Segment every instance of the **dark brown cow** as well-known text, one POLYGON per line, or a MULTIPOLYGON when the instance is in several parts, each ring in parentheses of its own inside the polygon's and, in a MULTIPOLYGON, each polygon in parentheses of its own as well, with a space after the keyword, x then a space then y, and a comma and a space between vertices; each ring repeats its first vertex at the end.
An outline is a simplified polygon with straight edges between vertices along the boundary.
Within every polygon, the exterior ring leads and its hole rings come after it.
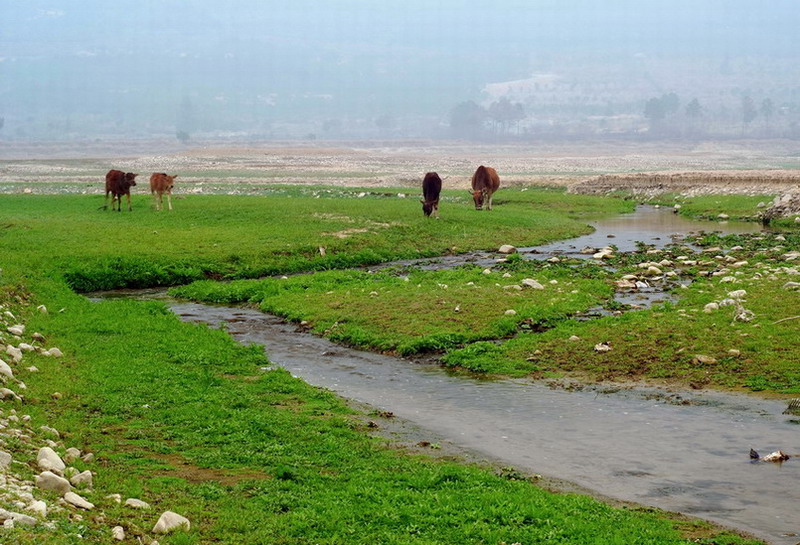
POLYGON ((476 210, 481 210, 485 202, 487 210, 492 210, 492 198, 495 191, 499 188, 500 182, 499 177, 495 169, 481 165, 477 169, 472 178, 471 185, 472 189, 471 193, 474 201, 476 210))
POLYGON ((156 209, 161 211, 163 208, 163 195, 167 194, 168 208, 171 212, 172 209, 171 200, 171 192, 174 185, 174 181, 177 175, 173 175, 171 176, 164 173, 153 173, 150 178, 150 187, 156 209))
POLYGON ((429 172, 425 174, 422 184, 423 199, 421 200, 424 216, 429 217, 433 214, 438 220, 439 216, 439 201, 442 184, 442 180, 436 172, 429 172))
POLYGON ((130 187, 136 185, 135 179, 138 174, 128 172, 128 174, 118 170, 112 169, 106 174, 105 183, 105 190, 106 194, 105 199, 104 209, 107 209, 109 193, 112 197, 112 211, 115 210, 114 203, 117 202, 118 206, 117 210, 121 212, 121 199, 122 195, 127 195, 128 208, 131 212, 130 187))

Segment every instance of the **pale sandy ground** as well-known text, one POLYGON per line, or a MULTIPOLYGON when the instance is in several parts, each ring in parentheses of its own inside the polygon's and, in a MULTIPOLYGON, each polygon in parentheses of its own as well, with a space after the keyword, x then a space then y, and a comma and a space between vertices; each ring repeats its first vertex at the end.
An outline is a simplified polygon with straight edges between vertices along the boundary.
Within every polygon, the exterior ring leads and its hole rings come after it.
POLYGON ((28 143, 0 141, 0 193, 24 192, 43 193, 75 192, 102 193, 104 174, 111 168, 140 173, 138 191, 144 192, 150 172, 178 174, 175 192, 235 192, 253 190, 264 184, 334 185, 371 188, 418 188, 425 171, 436 171, 443 177, 445 188, 468 188, 471 175, 480 163, 497 168, 503 186, 533 185, 570 186, 604 175, 626 176, 639 173, 702 173, 700 184, 715 188, 747 186, 749 192, 775 193, 775 187, 796 186, 800 177, 800 142, 784 140, 676 143, 672 142, 591 142, 488 144, 429 141, 388 142, 270 142, 266 143, 194 142, 186 147, 170 141, 51 143, 28 143))

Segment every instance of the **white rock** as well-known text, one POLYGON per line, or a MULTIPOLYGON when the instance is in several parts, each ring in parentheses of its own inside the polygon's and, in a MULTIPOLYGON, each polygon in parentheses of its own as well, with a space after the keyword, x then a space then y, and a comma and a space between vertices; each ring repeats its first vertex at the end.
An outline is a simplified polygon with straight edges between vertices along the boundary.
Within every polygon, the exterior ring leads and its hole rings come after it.
POLYGON ((32 512, 42 518, 46 518, 47 514, 47 506, 45 502, 41 500, 33 502, 25 508, 28 511, 32 512))
POLYGON ((482 270, 482 274, 487 275, 491 274, 492 273, 491 269, 487 269, 489 268, 482 270))
POLYGON ((717 217, 722 220, 726 220, 729 219, 729 215, 723 213, 719 213, 717 217))
POLYGON ((68 492, 64 494, 64 500, 68 503, 76 507, 86 510, 90 510, 94 508, 94 504, 93 504, 74 492, 68 492))
POLYGON ((736 349, 729 349, 727 352, 729 356, 737 357, 741 355, 741 354, 740 350, 736 349))
POLYGON ((64 356, 61 350, 55 347, 53 347, 43 353, 45 355, 59 358, 64 356))
POLYGON ((82 472, 75 475, 70 478, 70 482, 73 486, 80 487, 87 487, 91 488, 93 484, 93 476, 91 471, 86 470, 82 472))
POLYGON ((726 276, 720 279, 720 283, 736 283, 738 280, 733 276, 726 276))
POLYGON ((35 477, 35 483, 37 487, 46 490, 53 490, 62 495, 70 491, 71 487, 69 481, 49 471, 45 471, 35 477))
POLYGON ((3 375, 7 376, 9 378, 13 378, 13 372, 11 368, 6 362, 1 359, 0 360, 0 374, 3 375))
POLYGON ((117 503, 121 503, 121 495, 119 494, 110 494, 106 496, 106 499, 109 499, 116 502, 117 503))
POLYGON ((509 278, 513 276, 509 273, 507 272, 502 275, 503 278, 509 278))
POLYGON ((796 290, 800 289, 800 282, 796 282, 790 281, 785 283, 782 287, 783 289, 788 290, 796 290))
POLYGON ((516 311, 512 309, 509 309, 504 312, 505 315, 509 315, 512 316, 517 314, 517 312, 516 311))
POLYGON ((45 305, 40 305, 36 307, 38 311, 43 314, 47 314, 48 312, 48 311, 45 305))
POLYGON ((742 289, 738 290, 735 290, 727 293, 728 297, 737 300, 743 299, 747 294, 746 290, 742 289))
POLYGON ((40 430, 46 433, 60 438, 60 433, 55 429, 49 426, 43 425, 41 427, 40 425, 40 430))
POLYGON ((86 453, 81 458, 84 462, 89 463, 93 462, 95 457, 93 453, 86 453))
POLYGON ((12 326, 11 326, 7 328, 7 331, 13 335, 17 336, 21 336, 23 335, 25 330, 25 326, 20 324, 12 326))
POLYGON ((499 247, 498 251, 499 253, 508 254, 512 254, 517 252, 517 250, 514 246, 506 244, 499 247))
POLYGON ((125 501, 124 505, 137 509, 149 509, 152 507, 148 503, 138 499, 134 498, 129 498, 125 501))
POLYGON ((0 399, 13 399, 16 401, 21 401, 21 397, 19 396, 13 391, 7 388, 0 388, 0 399))
POLYGON ((715 302, 712 302, 705 305, 703 311, 705 313, 711 313, 719 309, 719 304, 715 302))
POLYGON ((24 352, 31 352, 35 350, 35 347, 27 343, 19 343, 18 348, 24 352))
POLYGON ((530 278, 526 278, 522 280, 521 284, 526 287, 528 287, 534 289, 540 289, 538 290, 544 289, 544 286, 540 283, 534 279, 530 278))
POLYGON ((62 474, 66 466, 58 454, 50 447, 42 447, 39 451, 37 457, 37 463, 40 469, 58 474, 62 474))
POLYGON ((125 532, 122 526, 117 526, 113 528, 112 529, 112 538, 118 541, 123 541, 125 538, 125 532))
POLYGON ((662 270, 657 267, 653 265, 651 265, 646 269, 645 274, 649 276, 657 276, 662 274, 662 270))
POLYGON ((579 341, 580 339, 581 338, 575 335, 573 335, 569 337, 569 340, 574 342, 575 341, 579 341))
POLYGON ((12 455, 9 453, 4 451, 0 451, 0 470, 5 470, 10 466, 12 459, 12 455))
POLYGON ((606 343, 599 343, 594 346, 594 350, 597 352, 608 352, 612 350, 611 346, 606 343))
POLYGON ((8 345, 6 349, 6 352, 11 358, 14 363, 18 363, 22 360, 23 354, 21 350, 14 346, 8 345))
POLYGON ((74 447, 71 447, 66 450, 65 455, 62 459, 67 463, 71 463, 79 458, 80 458, 81 452, 80 450, 74 447))
POLYGON ((190 521, 186 518, 176 513, 169 511, 165 511, 160 517, 152 531, 154 533, 162 533, 164 534, 181 527, 186 530, 190 530, 190 521))

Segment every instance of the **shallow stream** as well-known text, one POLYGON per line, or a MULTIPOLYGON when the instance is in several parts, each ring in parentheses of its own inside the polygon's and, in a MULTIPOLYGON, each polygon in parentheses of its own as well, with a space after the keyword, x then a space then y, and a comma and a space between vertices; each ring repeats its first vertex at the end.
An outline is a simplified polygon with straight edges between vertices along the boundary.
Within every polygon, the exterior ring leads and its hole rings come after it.
MULTIPOLYGON (((750 532, 775 544, 794 545, 800 541, 800 457, 782 463, 751 462, 748 455, 751 447, 764 454, 777 450, 800 455, 800 419, 782 414, 787 403, 704 391, 676 393, 653 389, 604 390, 600 387, 571 391, 522 380, 485 381, 451 375, 437 366, 344 348, 299 330, 296 326, 254 310, 167 301, 168 306, 184 320, 225 326, 239 342, 263 344, 271 361, 309 382, 412 422, 436 436, 520 470, 566 480, 606 496, 697 516, 750 532)), ((586 246, 602 247, 612 241, 621 251, 634 250, 636 241, 663 246, 677 233, 702 230, 757 231, 758 226, 687 221, 665 210, 647 208, 611 221, 597 223, 594 235, 535 249, 538 256, 576 252, 586 246)))

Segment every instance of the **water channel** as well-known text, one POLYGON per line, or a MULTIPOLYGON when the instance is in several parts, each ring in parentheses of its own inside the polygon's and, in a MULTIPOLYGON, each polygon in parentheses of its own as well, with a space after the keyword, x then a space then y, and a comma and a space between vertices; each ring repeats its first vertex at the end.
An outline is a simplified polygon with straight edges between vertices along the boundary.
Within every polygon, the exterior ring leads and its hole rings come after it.
MULTIPOLYGON (((296 326, 251 309, 229 308, 166 300, 170 308, 184 320, 225 326, 239 342, 263 344, 271 361, 312 384, 329 389, 343 396, 392 413, 460 447, 522 470, 567 480, 606 496, 692 515, 744 530, 778 545, 794 545, 800 541, 800 457, 782 463, 751 462, 748 455, 751 446, 763 454, 779 450, 800 455, 800 421, 782 413, 787 403, 705 391, 675 393, 643 388, 605 391, 601 387, 570 391, 524 380, 485 381, 450 375, 438 366, 345 348, 300 331, 296 326)), ((622 251, 635 249, 636 240, 663 247, 674 234, 700 230, 757 231, 759 226, 693 222, 654 208, 639 208, 636 213, 596 224, 594 235, 524 251, 537 256, 576 253, 585 246, 602 247, 612 242, 622 251)))

